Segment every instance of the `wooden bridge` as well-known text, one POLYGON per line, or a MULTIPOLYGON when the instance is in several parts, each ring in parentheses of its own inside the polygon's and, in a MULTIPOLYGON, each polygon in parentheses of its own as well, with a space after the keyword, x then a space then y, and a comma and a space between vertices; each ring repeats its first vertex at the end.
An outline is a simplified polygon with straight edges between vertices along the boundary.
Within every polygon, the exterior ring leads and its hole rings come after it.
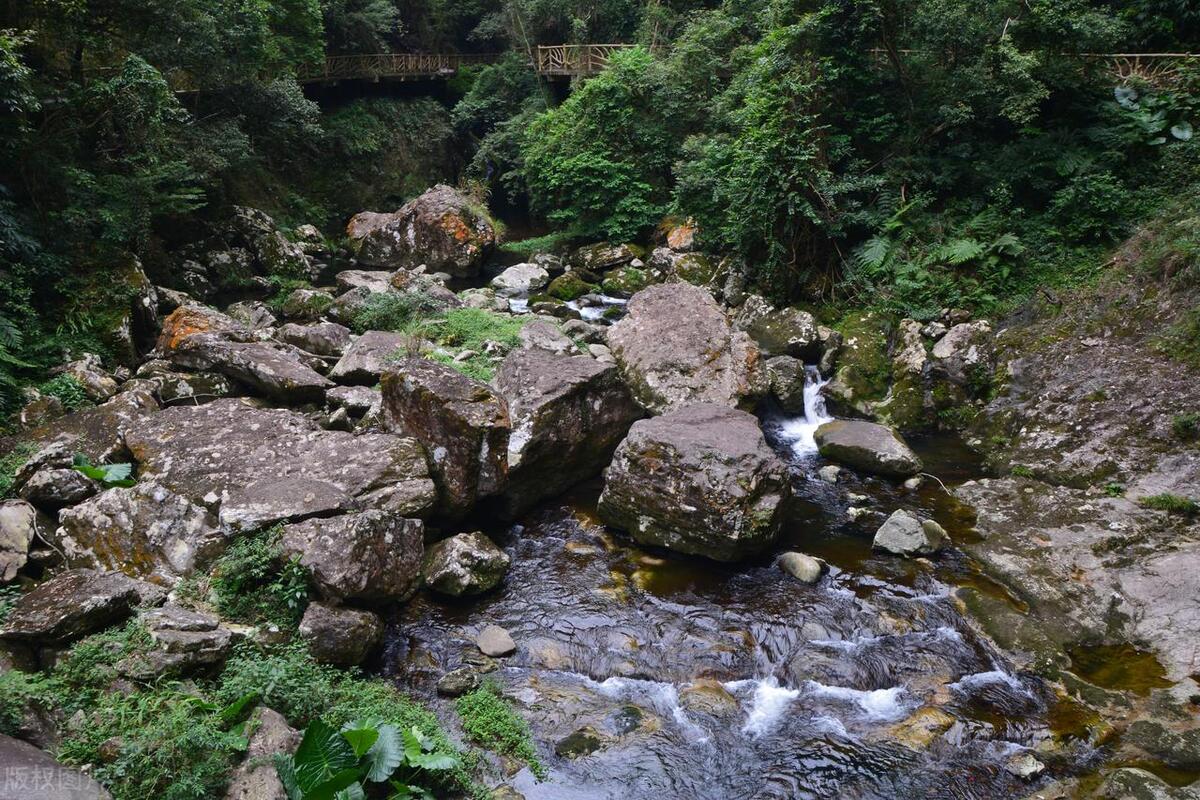
MULTIPOLYGON (((379 54, 331 56, 322 63, 306 66, 298 71, 297 78, 301 83, 329 82, 344 80, 378 80, 383 79, 412 80, 450 77, 458 73, 462 68, 492 63, 500 59, 500 54, 451 54, 389 53, 379 54)), ((572 77, 593 75, 603 70, 614 52, 634 46, 622 44, 584 44, 574 45, 539 46, 533 54, 533 66, 539 74, 555 77, 572 77)))

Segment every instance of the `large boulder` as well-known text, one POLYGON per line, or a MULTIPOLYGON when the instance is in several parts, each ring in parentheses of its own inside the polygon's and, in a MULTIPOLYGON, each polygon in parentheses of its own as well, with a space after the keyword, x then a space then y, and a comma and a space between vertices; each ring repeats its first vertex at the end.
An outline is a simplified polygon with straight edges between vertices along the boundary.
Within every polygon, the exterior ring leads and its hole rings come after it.
POLYGON ((62 765, 49 754, 26 742, 0 734, 0 763, 4 770, 4 776, 0 781, 0 797, 4 800, 111 800, 111 794, 92 778, 76 769, 62 765))
POLYGON ((605 523, 628 531, 638 542, 730 562, 762 551, 776 541, 790 489, 786 466, 766 443, 755 416, 719 404, 699 404, 635 423, 606 471, 598 512, 605 523))
POLYGON ((516 296, 528 295, 545 287, 550 281, 549 272, 541 266, 530 263, 522 263, 508 268, 491 280, 491 285, 499 295, 516 296))
POLYGON ((386 270, 369 271, 365 270, 348 270, 337 273, 335 277, 337 287, 339 294, 359 288, 364 288, 370 293, 385 293, 391 290, 390 280, 392 273, 386 270))
POLYGON ((511 352, 500 367, 494 384, 507 402, 513 430, 508 441, 508 485, 502 496, 502 512, 510 518, 590 477, 599 474, 632 424, 644 414, 622 383, 617 369, 587 356, 556 355, 538 347, 511 352))
POLYGON ((279 328, 277 335, 280 340, 315 355, 334 357, 340 357, 351 342, 351 334, 349 328, 333 322, 321 322, 313 324, 305 325, 289 323, 279 328))
POLYGON ((120 571, 138 577, 170 582, 208 564, 224 550, 226 537, 217 526, 217 520, 208 510, 152 481, 143 480, 131 488, 113 488, 60 513, 59 538, 70 564, 120 571))
POLYGON ((29 503, 22 500, 7 500, 0 503, 0 584, 7 583, 14 579, 21 568, 27 563, 29 548, 38 535, 41 520, 38 511, 29 503))
POLYGON ((412 269, 424 264, 430 272, 444 272, 454 276, 475 275, 495 244, 497 235, 485 209, 461 192, 445 185, 438 185, 406 204, 394 214, 379 214, 368 212, 355 216, 348 225, 347 233, 356 249, 359 262, 371 266, 394 269, 412 269))
POLYGON ((636 294, 628 303, 628 315, 610 329, 608 344, 636 400, 651 413, 663 413, 673 408, 695 403, 715 403, 728 406, 750 405, 766 391, 766 377, 760 363, 758 349, 744 332, 734 330, 710 293, 704 289, 684 284, 665 284, 647 288, 636 294))
POLYGON ((76 569, 61 573, 21 596, 14 605, 0 631, 0 638, 62 645, 121 621, 130 616, 137 606, 161 602, 165 594, 161 589, 119 573, 103 573, 88 569, 76 569))
POLYGON ((234 635, 230 629, 221 625, 218 617, 193 611, 171 604, 141 612, 137 618, 148 634, 151 646, 143 652, 139 652, 117 663, 117 671, 124 676, 138 681, 151 681, 167 677, 181 677, 222 664, 232 650, 234 635))
POLYGON ((286 556, 299 558, 301 564, 310 571, 314 584, 323 596, 334 601, 351 600, 382 603, 407 599, 419 586, 423 548, 424 526, 419 520, 407 519, 391 513, 374 510, 348 514, 330 519, 312 519, 284 527, 281 545, 286 556))
POLYGON ((934 520, 922 520, 901 508, 894 512, 876 532, 873 542, 873 547, 891 553, 908 557, 933 554, 942 549, 949 541, 946 531, 934 520))
POLYGON ((814 362, 819 355, 821 344, 816 321, 810 313, 793 308, 786 308, 768 313, 754 321, 747 331, 765 354, 773 356, 790 356, 814 362))
POLYGON ((408 338, 404 334, 384 331, 368 331, 356 339, 345 351, 341 358, 330 373, 330 377, 341 383, 356 384, 370 386, 376 385, 385 369, 402 352, 408 338))
POLYGON ((462 516, 479 500, 497 493, 504 487, 508 469, 507 456, 510 434, 510 418, 506 403, 491 387, 467 377, 446 365, 410 356, 394 364, 382 376, 383 405, 382 414, 385 429, 414 438, 422 443, 430 454, 431 470, 439 492, 441 514, 451 517, 462 516))
POLYGON ((859 420, 835 420, 817 428, 814 437, 822 456, 861 470, 889 477, 905 478, 916 474, 922 470, 922 462, 897 432, 885 426, 859 420))
POLYGON ((432 589, 442 594, 457 597, 481 594, 495 587, 502 580, 510 565, 511 559, 480 531, 455 535, 431 545, 425 555, 422 572, 425 583, 432 589))
MULTIPOLYGON (((61 460, 55 465, 69 466, 73 454, 82 453, 93 463, 127 460, 123 438, 125 431, 139 427, 150 415, 159 411, 160 407, 151 392, 133 391, 121 393, 102 405, 77 411, 32 430, 26 438, 42 449, 30 459, 29 475, 46 463, 40 456, 61 460)), ((21 484, 21 476, 17 476, 17 485, 21 484)))
POLYGON ((301 245, 288 239, 270 216, 261 210, 240 206, 233 206, 233 214, 228 223, 228 229, 234 239, 252 254, 260 273, 313 280, 317 279, 319 271, 308 257, 301 245))
POLYGON ((415 440, 379 433, 359 435, 321 430, 315 422, 293 411, 257 409, 239 400, 219 400, 201 407, 178 407, 161 412, 126 434, 126 443, 139 464, 139 479, 153 481, 217 513, 221 525, 232 529, 254 529, 279 522, 333 514, 364 507, 384 509, 408 516, 423 516, 433 508, 435 493, 423 450, 415 440))
POLYGON ((942 378, 956 385, 970 389, 990 383, 995 365, 994 341, 990 324, 985 321, 956 324, 934 344, 931 353, 931 371, 935 377, 942 378))
POLYGON ((323 400, 325 391, 335 384, 302 361, 296 353, 284 347, 264 342, 236 342, 215 334, 197 334, 188 337, 178 344, 170 355, 171 362, 186 369, 215 371, 231 378, 246 387, 249 391, 285 403, 303 403, 323 400))
POLYGON ((176 370, 168 361, 155 359, 144 363, 137 371, 137 377, 153 385, 153 392, 160 402, 165 405, 184 403, 195 405, 210 402, 215 399, 233 396, 238 392, 232 381, 223 375, 215 372, 197 372, 176 370))
POLYGON ((369 611, 337 607, 314 601, 307 608, 298 628, 299 635, 307 644, 312 655, 318 662, 348 667, 361 664, 382 639, 383 626, 377 615, 369 611))
POLYGON ((255 337, 251 330, 231 317, 206 306, 194 304, 185 304, 178 307, 163 320, 156 348, 160 354, 169 357, 179 345, 192 336, 200 334, 220 334, 231 340, 240 341, 252 341, 255 337))

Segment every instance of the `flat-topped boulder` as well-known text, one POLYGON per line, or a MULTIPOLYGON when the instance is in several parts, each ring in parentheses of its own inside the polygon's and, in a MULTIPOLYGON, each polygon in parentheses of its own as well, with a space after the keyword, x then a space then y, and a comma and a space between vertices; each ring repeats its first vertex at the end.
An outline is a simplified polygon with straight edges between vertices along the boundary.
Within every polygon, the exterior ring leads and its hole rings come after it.
POLYGON ((330 377, 341 383, 371 386, 377 385, 384 370, 402 352, 407 338, 404 334, 385 331, 368 331, 357 338, 346 349, 341 358, 330 373, 330 377))
POLYGON ((333 514, 359 508, 381 508, 407 516, 423 516, 431 511, 436 496, 421 444, 409 438, 380 433, 357 435, 323 430, 309 418, 284 409, 260 409, 240 400, 219 400, 201 407, 178 407, 161 412, 161 418, 126 432, 126 443, 138 462, 139 479, 153 481, 217 513, 221 525, 235 530, 259 528, 279 522, 333 514))
POLYGON ((817 428, 814 437, 822 456, 857 469, 889 477, 905 478, 916 474, 922 470, 922 462, 898 433, 889 427, 859 420, 835 420, 817 428))
POLYGON ((616 368, 589 357, 558 355, 538 347, 510 352, 500 367, 494 384, 507 403, 513 429, 508 441, 508 485, 503 494, 501 506, 504 514, 511 517, 529 509, 539 501, 556 495, 579 482, 598 475, 609 462, 614 451, 633 423, 644 415, 624 385, 616 368))
POLYGON ((280 546, 286 556, 299 558, 301 564, 309 570, 314 584, 322 596, 334 601, 351 600, 382 603, 407 599, 419 587, 423 552, 424 526, 422 522, 379 510, 370 510, 327 519, 313 519, 285 526, 280 546))
POLYGON ((605 473, 605 484, 599 503, 599 513, 604 523, 629 532, 638 542, 723 561, 733 561, 762 552, 777 539, 790 489, 786 466, 769 447, 754 415, 718 404, 698 404, 635 423, 605 473))
POLYGON ((67 643, 126 619, 137 606, 161 603, 166 593, 157 587, 115 572, 104 573, 89 569, 74 569, 59 574, 19 597, 0 630, 0 638, 51 644, 67 643))
POLYGON ((341 355, 350 344, 351 334, 350 329, 334 322, 321 322, 305 325, 289 323, 279 328, 276 334, 280 340, 315 355, 336 357, 341 355))
POLYGON ((493 278, 490 284, 499 295, 514 296, 528 295, 545 287, 550 281, 550 274, 544 267, 531 263, 524 263, 509 267, 500 274, 493 278))
POLYGON ((505 486, 508 468, 507 456, 510 433, 510 416, 504 399, 486 384, 473 380, 446 365, 416 357, 408 357, 390 366, 382 376, 382 419, 386 430, 412 437, 423 444, 430 454, 431 470, 439 491, 440 513, 451 517, 462 516, 481 499, 497 493, 505 486))
POLYGON ((347 231, 361 264, 390 269, 412 269, 424 264, 431 272, 444 272, 454 276, 468 276, 476 273, 496 243, 495 230, 484 208, 460 191, 445 185, 437 185, 404 205, 400 210, 392 214, 365 212, 351 219, 347 231))
POLYGON ((179 342, 168 356, 174 365, 189 369, 215 371, 236 381, 251 392, 285 403, 303 403, 323 400, 326 389, 333 387, 334 383, 310 367, 290 349, 272 343, 231 341, 220 334, 194 334, 179 342))
POLYGON ((627 305, 628 315, 609 330, 608 345, 635 399, 650 412, 658 414, 689 404, 715 403, 727 406, 750 406, 767 391, 765 372, 761 367, 758 349, 747 334, 733 329, 722 310, 707 290, 686 284, 672 284, 650 286, 635 294, 627 305))
POLYGON ((338 273, 335 277, 336 284, 339 294, 358 288, 365 288, 371 293, 385 293, 391 290, 390 280, 392 273, 387 270, 346 270, 338 273))
POLYGON ((141 480, 132 488, 113 488, 62 512, 59 517, 59 539, 70 564, 124 572, 133 576, 167 582, 186 576, 209 563, 223 552, 228 538, 218 527, 216 517, 207 509, 149 480, 141 480))

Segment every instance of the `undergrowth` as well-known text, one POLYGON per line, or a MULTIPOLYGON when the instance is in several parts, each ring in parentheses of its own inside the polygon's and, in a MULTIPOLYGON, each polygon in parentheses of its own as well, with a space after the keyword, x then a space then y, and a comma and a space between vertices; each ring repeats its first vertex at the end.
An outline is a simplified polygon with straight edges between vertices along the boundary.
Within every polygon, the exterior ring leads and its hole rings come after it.
POLYGON ((1190 516, 1200 513, 1200 504, 1189 498, 1169 493, 1162 493, 1156 495, 1148 496, 1141 499, 1140 503, 1145 507, 1172 513, 1190 516))
POLYGON ((287 629, 295 628, 307 607, 309 588, 308 572, 296 558, 286 559, 279 545, 282 529, 278 526, 237 539, 215 563, 212 574, 211 587, 216 609, 226 618, 248 624, 268 623, 287 629))
POLYGON ((456 709, 461 720, 464 731, 477 743, 501 754, 510 756, 527 764, 533 774, 540 779, 545 777, 546 771, 537 754, 528 723, 516 713, 508 700, 501 696, 494 684, 486 682, 480 688, 462 696, 456 702, 456 709))

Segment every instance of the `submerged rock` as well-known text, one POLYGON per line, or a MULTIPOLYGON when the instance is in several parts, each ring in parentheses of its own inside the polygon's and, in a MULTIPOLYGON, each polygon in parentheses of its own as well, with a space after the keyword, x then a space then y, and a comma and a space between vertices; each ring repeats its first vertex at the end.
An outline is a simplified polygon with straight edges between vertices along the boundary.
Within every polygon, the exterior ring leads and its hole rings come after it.
POLYGON ((424 264, 431 272, 446 272, 453 276, 474 275, 496 243, 495 231, 485 209, 461 192, 445 185, 436 185, 392 214, 365 212, 351 219, 346 232, 356 247, 359 263, 391 269, 411 269, 424 264))
POLYGON ((745 333, 734 330, 710 293, 703 289, 685 284, 669 284, 650 287, 639 292, 629 301, 627 316, 611 328, 608 344, 636 400, 650 412, 660 414, 674 408, 696 403, 715 403, 728 406, 751 405, 767 390, 767 379, 760 363, 758 349, 745 333))
POLYGON ((425 582, 430 588, 442 594, 457 597, 480 594, 494 588, 503 578, 510 564, 511 558, 480 531, 456 535, 433 544, 427 549, 422 571, 425 582))
POLYGON ((383 401, 383 421, 386 429, 414 437, 428 449, 433 476, 438 488, 441 513, 451 517, 462 516, 481 499, 496 493, 504 487, 508 467, 507 456, 510 428, 509 414, 504 400, 489 386, 469 378, 448 366, 420 358, 408 357, 389 367, 382 377, 383 401))
POLYGON ((586 356, 556 355, 541 349, 528 349, 509 353, 496 376, 496 387, 507 402, 512 428, 508 443, 508 483, 501 500, 502 512, 510 518, 528 509, 541 500, 558 495, 575 484, 600 473, 634 421, 642 416, 642 411, 627 391, 616 368, 586 356))
POLYGON ((910 557, 918 555, 928 555, 938 552, 950 542, 944 529, 932 519, 923 521, 902 509, 894 512, 876 532, 873 542, 873 547, 895 554, 910 557))
POLYGON ((340 666, 355 666, 361 664, 382 639, 383 626, 377 615, 371 612, 331 606, 320 602, 311 602, 307 608, 298 628, 299 636, 308 644, 309 650, 318 662, 340 666))
POLYGON ((605 523, 627 531, 640 543, 731 562, 762 551, 774 542, 780 530, 784 507, 790 494, 785 465, 767 444, 755 416, 720 405, 702 403, 634 424, 605 473, 605 483, 598 510, 605 523))
POLYGON ((855 468, 889 477, 906 478, 921 471, 922 463, 898 434, 890 428, 873 423, 855 420, 835 420, 817 428, 814 437, 822 456, 855 468))
POLYGON ((238 400, 221 400, 199 407, 179 407, 160 412, 126 434, 126 443, 138 462, 139 478, 157 483, 217 513, 221 525, 233 529, 253 529, 284 521, 331 514, 364 507, 386 509, 405 516, 422 516, 432 510, 436 495, 422 448, 412 439, 377 433, 358 435, 320 429, 311 419, 283 409, 256 409, 238 400))
POLYGON ((423 548, 424 526, 419 520, 406 519, 391 513, 375 510, 348 514, 330 519, 314 519, 285 526, 281 542, 282 551, 289 557, 298 557, 302 566, 307 568, 318 591, 331 600, 356 600, 366 602, 388 602, 405 600, 419 587, 423 548))

